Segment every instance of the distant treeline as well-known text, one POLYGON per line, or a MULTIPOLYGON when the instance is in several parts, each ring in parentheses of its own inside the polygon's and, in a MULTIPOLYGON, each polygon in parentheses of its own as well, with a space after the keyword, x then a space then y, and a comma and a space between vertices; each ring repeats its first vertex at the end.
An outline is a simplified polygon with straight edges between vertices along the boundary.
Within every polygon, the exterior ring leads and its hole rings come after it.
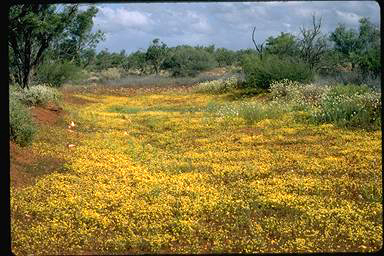
MULTIPOLYGON (((269 87, 270 81, 287 78, 300 81, 312 80, 315 74, 325 76, 336 76, 341 73, 347 73, 354 77, 356 83, 377 78, 381 73, 380 50, 380 29, 367 18, 359 19, 359 28, 349 29, 343 24, 339 24, 334 31, 327 35, 321 32, 321 20, 313 16, 313 23, 311 28, 301 28, 298 37, 288 32, 269 37, 263 44, 255 44, 255 49, 244 49, 236 51, 223 48, 217 48, 213 45, 205 46, 194 46, 184 45, 170 47, 159 39, 154 39, 147 48, 128 54, 123 50, 119 53, 103 50, 97 53, 95 49, 98 43, 104 39, 104 34, 101 30, 92 34, 93 20, 98 10, 94 5, 81 12, 78 5, 66 5, 60 8, 56 5, 26 4, 12 6, 10 10, 9 35, 9 60, 10 82, 25 87, 35 83, 47 83, 59 87, 64 81, 73 79, 82 70, 98 72, 112 68, 120 69, 125 73, 135 72, 139 74, 158 74, 164 71, 173 76, 193 76, 202 71, 217 67, 222 67, 234 65, 241 66, 249 86, 269 87)), ((252 31, 250 31, 249 40, 253 39, 252 31)))

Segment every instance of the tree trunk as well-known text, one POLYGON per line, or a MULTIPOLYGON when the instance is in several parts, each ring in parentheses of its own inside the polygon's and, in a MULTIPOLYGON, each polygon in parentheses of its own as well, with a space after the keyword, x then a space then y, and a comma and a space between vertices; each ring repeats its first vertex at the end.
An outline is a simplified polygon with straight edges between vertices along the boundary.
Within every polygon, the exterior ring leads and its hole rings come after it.
POLYGON ((159 67, 156 65, 154 65, 155 71, 156 76, 159 72, 159 67))
POLYGON ((23 73, 22 86, 23 90, 25 88, 29 89, 30 73, 30 69, 26 67, 25 66, 23 73))

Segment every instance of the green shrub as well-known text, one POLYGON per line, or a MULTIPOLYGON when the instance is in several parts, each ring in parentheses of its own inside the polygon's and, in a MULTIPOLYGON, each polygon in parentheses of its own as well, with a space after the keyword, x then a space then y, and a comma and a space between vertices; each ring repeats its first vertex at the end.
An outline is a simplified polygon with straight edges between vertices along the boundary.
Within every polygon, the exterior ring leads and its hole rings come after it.
POLYGON ((297 108, 301 108, 314 107, 318 106, 325 96, 330 90, 330 86, 322 86, 311 84, 306 84, 306 85, 286 79, 279 81, 273 81, 270 88, 270 98, 276 101, 280 101, 293 103, 297 108))
POLYGON ((36 75, 37 82, 43 84, 49 84, 55 87, 59 87, 65 82, 69 80, 76 80, 80 72, 80 68, 74 64, 68 62, 60 63, 55 62, 53 63, 45 63, 39 66, 36 75))
POLYGON ((179 46, 172 50, 167 59, 162 63, 162 68, 169 70, 173 76, 195 76, 201 71, 216 67, 217 63, 214 58, 213 54, 210 53, 203 49, 198 49, 188 46, 179 46))
POLYGON ((100 73, 100 77, 102 81, 106 81, 119 80, 121 77, 121 71, 117 68, 109 68, 105 70, 102 70, 100 73))
POLYGON ((247 124, 252 124, 256 122, 258 122, 264 119, 269 119, 276 118, 282 114, 286 109, 285 110, 281 108, 281 106, 276 105, 272 103, 273 104, 269 104, 263 105, 265 104, 249 103, 244 103, 240 105, 238 112, 238 116, 242 118, 246 121, 247 124))
POLYGON ((61 97, 59 91, 55 88, 45 85, 34 85, 36 86, 31 86, 28 90, 27 88, 18 91, 16 90, 13 92, 24 104, 36 106, 41 105, 45 105, 50 102, 57 104, 58 104, 61 97))
POLYGON ((209 81, 197 84, 198 85, 194 87, 194 91, 200 93, 205 93, 218 94, 225 93, 234 89, 237 88, 238 82, 237 78, 235 77, 229 77, 231 78, 209 81))
POLYGON ((268 55, 264 56, 262 60, 257 56, 253 55, 248 55, 243 58, 242 66, 245 76, 245 85, 248 87, 256 87, 261 88, 268 89, 273 81, 277 81, 287 79, 294 81, 303 82, 308 82, 313 79, 314 75, 307 65, 295 59, 290 57, 280 58, 274 55, 268 55))
POLYGON ((24 105, 20 102, 18 98, 11 94, 9 100, 9 107, 10 129, 10 139, 14 141, 18 144, 22 146, 26 146, 31 144, 34 136, 36 132, 36 126, 33 122, 32 118, 30 114, 24 105))
POLYGON ((332 86, 329 91, 328 96, 332 97, 336 97, 341 95, 352 96, 370 93, 374 91, 368 87, 363 85, 358 85, 351 84, 347 85, 342 85, 332 86))
POLYGON ((278 104, 290 104, 293 110, 303 110, 308 114, 305 114, 307 120, 314 123, 332 123, 341 127, 349 127, 373 129, 378 129, 381 125, 381 101, 380 94, 367 86, 348 85, 328 86, 322 86, 310 84, 305 85, 287 80, 273 82, 270 89, 270 99, 278 104))
POLYGON ((331 89, 321 103, 317 111, 314 111, 311 119, 318 123, 332 123, 342 127, 349 127, 373 129, 377 129, 381 127, 381 102, 380 93, 375 92, 364 86, 338 86, 331 89))

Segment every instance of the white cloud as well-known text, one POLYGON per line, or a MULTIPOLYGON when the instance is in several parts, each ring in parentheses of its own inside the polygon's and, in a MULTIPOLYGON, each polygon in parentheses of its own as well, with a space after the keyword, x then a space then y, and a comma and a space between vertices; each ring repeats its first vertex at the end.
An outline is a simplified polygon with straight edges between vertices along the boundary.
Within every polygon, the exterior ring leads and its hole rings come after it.
POLYGON ((358 24, 358 20, 362 17, 354 13, 348 12, 336 11, 337 16, 339 16, 342 21, 341 22, 341 23, 345 23, 349 25, 353 25, 358 24))
POLYGON ((213 2, 205 3, 151 3, 107 4, 99 5, 99 12, 94 20, 95 28, 106 32, 107 40, 99 45, 98 50, 107 47, 114 52, 123 49, 138 49, 138 47, 146 48, 151 40, 158 38, 169 45, 188 44, 214 44, 218 47, 225 47, 231 49, 237 49, 247 47, 253 47, 251 36, 253 26, 257 26, 256 41, 261 43, 270 36, 275 36, 283 32, 298 33, 300 27, 307 27, 312 25, 312 14, 316 14, 316 17, 322 17, 322 32, 328 32, 333 31, 338 23, 345 23, 348 27, 357 28, 359 17, 370 17, 371 21, 378 23, 380 19, 380 8, 375 2, 341 1, 327 2, 323 1, 287 2, 270 2, 217 3, 213 2))
POLYGON ((103 32, 109 33, 116 32, 128 29, 140 29, 142 30, 152 23, 151 18, 150 20, 150 15, 142 12, 134 11, 130 11, 124 8, 119 8, 115 9, 107 7, 99 7, 99 12, 94 21, 95 25, 99 27, 103 32))
POLYGON ((194 32, 200 34, 208 34, 212 32, 213 30, 209 23, 208 18, 191 11, 187 11, 186 14, 184 22, 188 22, 187 23, 182 25, 186 25, 194 32))

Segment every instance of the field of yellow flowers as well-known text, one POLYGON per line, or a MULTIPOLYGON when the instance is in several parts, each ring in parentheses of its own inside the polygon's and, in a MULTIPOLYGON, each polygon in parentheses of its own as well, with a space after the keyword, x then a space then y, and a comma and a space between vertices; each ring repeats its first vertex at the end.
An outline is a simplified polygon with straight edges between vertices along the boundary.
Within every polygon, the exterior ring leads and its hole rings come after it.
POLYGON ((381 131, 352 130, 337 128, 330 124, 313 125, 296 122, 291 113, 249 124, 240 117, 227 118, 214 110, 214 106, 239 103, 235 101, 229 102, 224 96, 199 94, 185 88, 157 90, 138 88, 91 92, 73 92, 71 97, 87 101, 83 105, 64 102, 64 108, 68 114, 57 126, 42 126, 32 147, 36 154, 66 159, 66 165, 42 177, 33 185, 19 189, 11 188, 11 222, 12 250, 16 255, 43 254, 78 254, 97 253, 102 254, 151 252, 155 253, 174 252, 178 253, 231 252, 325 252, 348 251, 372 252, 382 248, 382 180, 381 131), (71 121, 76 125, 68 130, 71 121))

